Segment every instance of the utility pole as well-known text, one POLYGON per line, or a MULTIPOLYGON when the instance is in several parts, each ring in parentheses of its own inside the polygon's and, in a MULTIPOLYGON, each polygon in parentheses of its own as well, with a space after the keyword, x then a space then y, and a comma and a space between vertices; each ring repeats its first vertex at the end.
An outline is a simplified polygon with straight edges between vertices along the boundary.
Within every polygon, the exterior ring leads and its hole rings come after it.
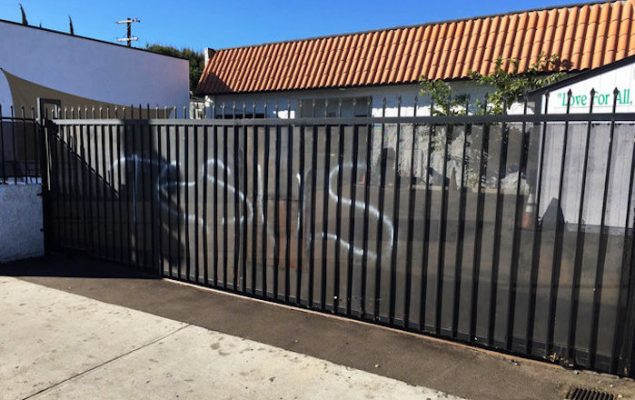
POLYGON ((126 42, 128 47, 131 47, 132 42, 138 40, 138 37, 134 36, 132 36, 132 23, 137 23, 141 22, 141 20, 137 18, 126 18, 128 19, 118 21, 115 23, 120 24, 126 24, 127 28, 127 33, 125 38, 117 38, 118 43, 119 42, 126 42))

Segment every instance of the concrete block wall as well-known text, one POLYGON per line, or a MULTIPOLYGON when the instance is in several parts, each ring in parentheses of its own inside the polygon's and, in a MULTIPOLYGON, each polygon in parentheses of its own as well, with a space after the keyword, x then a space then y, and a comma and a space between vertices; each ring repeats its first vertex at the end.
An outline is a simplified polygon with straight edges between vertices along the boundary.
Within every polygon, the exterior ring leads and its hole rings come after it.
POLYGON ((11 184, 7 185, 0 185, 0 263, 22 259, 36 257, 44 255, 43 219, 42 208, 41 185, 30 185, 11 184))

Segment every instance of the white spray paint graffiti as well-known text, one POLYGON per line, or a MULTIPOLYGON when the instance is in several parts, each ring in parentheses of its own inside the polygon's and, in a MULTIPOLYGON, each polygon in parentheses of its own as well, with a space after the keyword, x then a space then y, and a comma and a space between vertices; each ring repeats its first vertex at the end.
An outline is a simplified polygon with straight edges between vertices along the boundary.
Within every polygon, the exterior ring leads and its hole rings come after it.
MULTIPOLYGON (((387 234, 387 240, 382 254, 387 254, 392 248, 392 244, 394 232, 394 228, 392 219, 386 215, 381 215, 380 210, 370 203, 368 208, 369 216, 369 226, 371 217, 378 221, 381 218, 382 225, 387 234)), ((329 173, 329 196, 337 205, 338 199, 337 192, 333 190, 333 185, 337 180, 336 176, 339 174, 339 165, 336 165, 329 173)), ((352 205, 354 209, 350 210, 351 214, 356 209, 364 211, 365 207, 365 203, 356 199, 354 206, 352 203, 352 199, 345 196, 341 196, 342 204, 349 207, 352 205)), ((340 238, 340 243, 347 251, 353 245, 353 254, 358 257, 363 257, 364 249, 349 243, 345 238, 340 238)), ((376 259, 377 254, 368 248, 367 253, 368 257, 372 260, 376 259)), ((346 162, 342 164, 344 169, 352 170, 354 166, 352 162, 346 162)), ((361 173, 365 173, 366 169, 366 165, 358 162, 357 168, 361 173)), ((326 237, 330 240, 337 241, 337 235, 329 232, 326 237)))
MULTIPOLYGON (((136 154, 114 160, 107 173, 114 177, 119 168, 133 168, 134 172, 132 186, 132 202, 138 202, 138 189, 140 182, 141 166, 159 167, 159 172, 152 184, 155 198, 162 211, 173 217, 186 221, 199 224, 207 231, 210 227, 210 221, 205 221, 194 213, 184 213, 177 209, 174 201, 169 201, 173 195, 169 193, 176 187, 190 191, 196 190, 199 179, 207 179, 210 185, 210 190, 227 190, 228 196, 232 198, 237 194, 240 202, 245 202, 247 210, 246 223, 254 222, 254 205, 252 201, 242 190, 238 189, 232 184, 216 177, 216 170, 221 177, 226 173, 228 178, 233 176, 234 172, 230 166, 222 160, 211 158, 204 162, 208 165, 200 165, 193 180, 184 181, 179 178, 179 165, 174 161, 168 162, 143 158, 136 154), (204 173, 207 166, 207 174, 204 173)), ((394 231, 393 221, 386 215, 380 215, 379 209, 370 203, 368 207, 369 226, 374 226, 372 220, 376 221, 382 218, 382 225, 387 238, 384 248, 386 254, 391 250, 394 231)), ((263 190, 263 177, 262 168, 259 163, 257 167, 258 192, 256 198, 258 205, 258 213, 257 218, 259 223, 264 223, 264 211, 265 194, 263 190)), ((340 165, 336 165, 329 171, 328 178, 329 197, 337 207, 338 199, 337 194, 333 187, 336 183, 340 165)), ((356 200, 354 204, 350 198, 342 195, 341 200, 343 206, 353 207, 348 212, 365 211, 365 202, 356 200)), ((363 257, 364 249, 357 245, 349 243, 347 239, 340 238, 339 243, 347 252, 352 246, 354 257, 363 257)), ((221 224, 232 225, 237 225, 245 222, 245 216, 240 215, 238 223, 235 217, 230 217, 226 220, 221 216, 221 224)), ((322 239, 338 241, 337 233, 329 232, 321 232, 322 239)), ((275 240, 272 229, 272 222, 267 223, 267 240, 271 241, 275 240)), ((375 260, 378 255, 369 247, 366 254, 370 260, 375 260)), ((301 183, 300 174, 296 174, 298 190, 307 190, 306 186, 301 183)), ((298 213, 296 225, 296 235, 303 228, 300 223, 300 217, 298 213)), ((360 173, 364 173, 366 168, 365 164, 360 163, 356 166, 360 173)), ((352 170, 353 162, 347 162, 342 165, 347 170, 352 170)), ((137 210, 134 206, 133 218, 135 223, 138 222, 137 210)), ((306 215, 308 208, 306 200, 301 213, 306 215)), ((309 237, 304 248, 308 248, 309 237)), ((305 198, 309 196, 306 192, 305 198)))

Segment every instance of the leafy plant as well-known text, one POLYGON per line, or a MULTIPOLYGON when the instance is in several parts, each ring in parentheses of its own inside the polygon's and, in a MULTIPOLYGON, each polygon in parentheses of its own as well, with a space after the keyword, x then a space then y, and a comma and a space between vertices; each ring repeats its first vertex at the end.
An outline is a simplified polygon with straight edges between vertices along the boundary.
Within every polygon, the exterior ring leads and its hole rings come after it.
POLYGON ((467 115, 467 103, 469 99, 469 95, 454 95, 451 86, 447 82, 440 80, 427 80, 423 78, 420 81, 422 95, 429 95, 431 98, 431 115, 450 115, 461 110, 467 115))
MULTIPOLYGON (((476 100, 476 109, 485 112, 495 114, 502 114, 506 112, 506 107, 521 99, 530 91, 552 84, 563 78, 564 74, 560 69, 567 66, 567 62, 562 60, 556 55, 547 56, 540 54, 537 60, 523 72, 519 72, 520 61, 516 58, 503 59, 499 57, 495 62, 493 73, 485 75, 474 71, 470 73, 470 77, 479 85, 488 87, 491 91, 487 95, 486 105, 484 100, 476 100)), ((454 95, 450 86, 447 82, 439 80, 428 80, 424 78, 420 80, 422 95, 430 95, 432 102, 432 115, 450 115, 459 111, 468 111, 465 105, 466 95, 454 95)))
POLYGON ((477 72, 471 72, 470 77, 479 85, 490 87, 494 90, 488 94, 487 101, 487 113, 502 114, 506 112, 506 107, 521 99, 529 92, 554 83, 563 78, 564 73, 558 70, 567 63, 560 60, 559 56, 555 55, 547 56, 541 53, 535 63, 531 64, 525 72, 519 74, 519 60, 498 58, 495 62, 494 72, 492 74, 484 75, 477 72), (511 71, 504 67, 505 62, 509 63, 511 71))

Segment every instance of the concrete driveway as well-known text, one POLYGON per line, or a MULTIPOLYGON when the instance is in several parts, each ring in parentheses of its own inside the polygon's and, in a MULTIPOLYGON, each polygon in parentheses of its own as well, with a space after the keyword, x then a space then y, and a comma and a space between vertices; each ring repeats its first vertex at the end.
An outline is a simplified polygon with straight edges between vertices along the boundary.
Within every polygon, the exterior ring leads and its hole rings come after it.
POLYGON ((0 277, 0 398, 5 400, 22 399, 198 399, 206 398, 229 399, 460 399, 425 387, 409 385, 403 382, 257 342, 53 289, 9 277, 0 277))

